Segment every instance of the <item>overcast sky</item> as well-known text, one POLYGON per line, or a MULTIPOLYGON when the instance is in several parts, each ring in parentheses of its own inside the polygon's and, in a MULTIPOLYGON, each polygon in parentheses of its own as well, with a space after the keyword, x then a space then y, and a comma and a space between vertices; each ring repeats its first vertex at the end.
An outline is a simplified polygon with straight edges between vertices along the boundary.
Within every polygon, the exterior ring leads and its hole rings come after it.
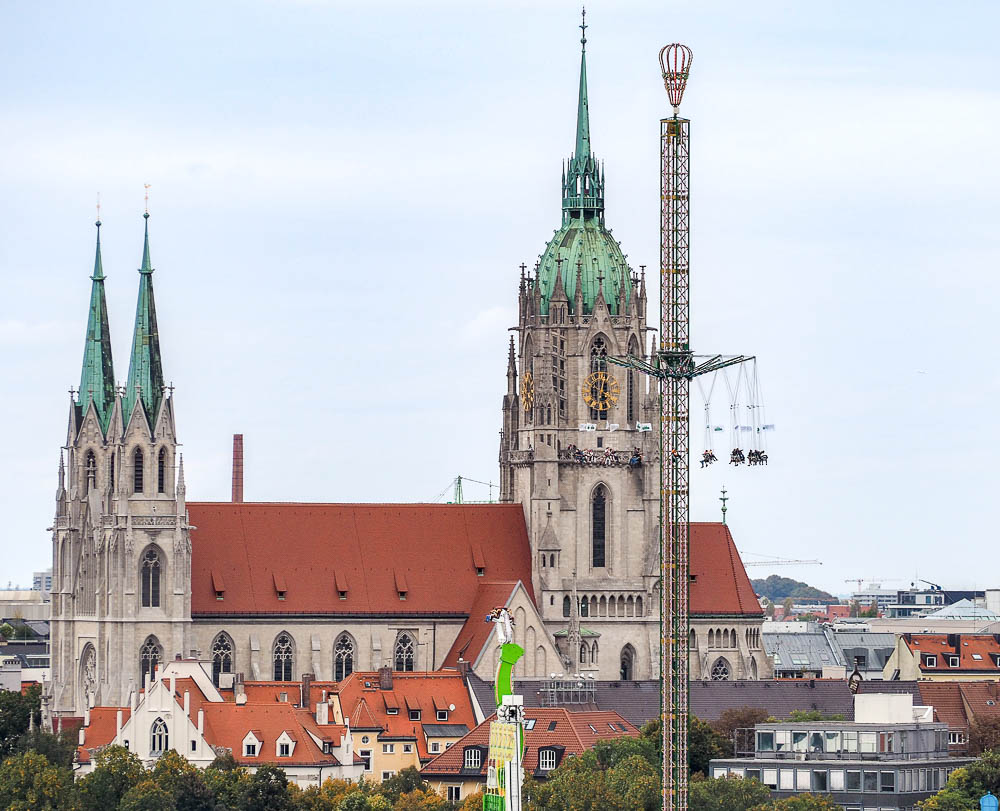
MULTIPOLYGON (((117 378, 126 378, 142 244, 142 184, 151 183, 151 248, 165 373, 174 385, 190 500, 228 500, 232 433, 246 435, 248 500, 433 501, 457 474, 495 483, 508 328, 515 323, 518 264, 533 262, 560 221, 559 164, 572 150, 579 56, 579 5, 571 2, 179 2, 25 3, 0 1, 0 419, 5 427, 0 478, 0 580, 23 583, 52 560, 48 535, 71 386, 78 386, 93 258, 95 196, 102 193, 104 259, 117 378)), ((696 351, 756 354, 771 436, 768 468, 694 470, 692 519, 717 521, 719 488, 729 490, 729 523, 743 552, 823 560, 823 566, 749 569, 753 577, 775 572, 846 593, 846 578, 875 577, 902 588, 917 575, 950 586, 1000 587, 993 516, 998 464, 996 334, 1000 318, 997 4, 908 2, 658 2, 589 3, 588 56, 592 139, 607 171, 607 219, 633 266, 658 264, 658 119, 669 111, 655 56, 661 44, 685 41, 696 54, 683 112, 692 119, 692 332, 696 351)), ((730 405, 721 382, 711 400, 723 425, 730 405)), ((469 484, 466 497, 487 499, 487 488, 469 484)))

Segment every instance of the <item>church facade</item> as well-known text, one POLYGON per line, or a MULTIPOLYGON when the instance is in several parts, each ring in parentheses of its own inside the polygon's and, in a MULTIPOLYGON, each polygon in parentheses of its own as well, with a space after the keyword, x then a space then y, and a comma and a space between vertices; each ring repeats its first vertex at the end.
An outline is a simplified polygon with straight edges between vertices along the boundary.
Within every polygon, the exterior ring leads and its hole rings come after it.
MULTIPOLYGON (((188 502, 176 431, 173 389, 165 386, 154 299, 148 212, 127 383, 117 388, 109 333, 99 225, 81 380, 70 402, 67 439, 60 456, 52 539, 52 681, 45 700, 56 714, 79 715, 90 705, 126 705, 164 662, 180 657, 211 661, 215 684, 229 686, 238 672, 248 679, 296 681, 306 672, 326 681, 387 665, 401 672, 463 666, 491 680, 498 648, 486 614, 497 605, 509 605, 516 622, 515 640, 527 650, 516 676, 541 679, 551 672, 580 672, 605 680, 658 678, 659 493, 655 403, 644 378, 608 363, 611 356, 646 355, 647 318, 645 277, 632 271, 605 221, 603 169, 591 152, 585 52, 581 64, 575 151, 562 172, 562 223, 532 272, 519 280, 517 338, 509 348, 500 455, 501 503, 490 505, 328 504, 243 503, 241 497, 225 503, 188 502)), ((761 612, 727 527, 722 524, 694 524, 691 539, 692 678, 766 678, 772 671, 760 644, 761 612)))

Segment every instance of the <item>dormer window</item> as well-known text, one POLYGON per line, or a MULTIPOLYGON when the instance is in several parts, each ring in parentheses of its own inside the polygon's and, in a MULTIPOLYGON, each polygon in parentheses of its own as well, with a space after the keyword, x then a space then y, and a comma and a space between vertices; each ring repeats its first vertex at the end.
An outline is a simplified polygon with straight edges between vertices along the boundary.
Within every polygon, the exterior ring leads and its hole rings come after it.
POLYGON ((283 575, 277 572, 273 573, 273 581, 278 600, 285 600, 287 593, 287 585, 283 575))
POLYGON ((348 586, 345 574, 339 570, 334 572, 335 587, 338 594, 338 598, 341 600, 347 600, 348 586))
POLYGON ((550 771, 555 769, 557 760, 556 754, 556 750, 551 748, 544 748, 539 750, 539 771, 550 771))
POLYGON ((398 707, 390 707, 386 709, 386 714, 389 715, 398 715, 399 711, 398 707))
POLYGON ((924 659, 924 667, 937 667, 937 655, 926 655, 924 659))
POLYGON ((408 714, 409 720, 414 721, 421 721, 421 709, 410 709, 408 714))
POLYGON ((447 710, 437 710, 436 715, 436 720, 439 722, 447 722, 448 720, 449 714, 447 710))
POLYGON ((397 593, 400 600, 406 600, 407 598, 408 588, 405 576, 400 570, 394 570, 394 577, 397 593))
POLYGON ((258 731, 249 731, 244 738, 242 742, 242 746, 243 756, 257 758, 262 752, 263 741, 261 735, 258 731))
POLYGON ((482 750, 477 747, 468 747, 464 749, 463 768, 469 770, 477 770, 481 769, 482 763, 482 750))
POLYGON ((960 660, 960 656, 949 656, 949 666, 955 668, 959 667, 960 660))

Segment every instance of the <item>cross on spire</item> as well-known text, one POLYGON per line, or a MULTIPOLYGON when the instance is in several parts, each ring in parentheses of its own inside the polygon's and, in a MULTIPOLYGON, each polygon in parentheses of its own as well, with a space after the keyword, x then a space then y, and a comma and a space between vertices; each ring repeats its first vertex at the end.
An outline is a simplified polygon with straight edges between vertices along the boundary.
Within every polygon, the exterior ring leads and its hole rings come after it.
POLYGON ((722 496, 718 499, 722 502, 721 512, 722 510, 722 523, 726 525, 726 516, 727 508, 726 504, 729 499, 724 485, 721 492, 722 496))
POLYGON ((586 38, 586 28, 588 27, 585 20, 586 16, 586 12, 585 7, 582 7, 582 22, 580 26, 582 33, 581 43, 584 49, 587 41, 586 38))

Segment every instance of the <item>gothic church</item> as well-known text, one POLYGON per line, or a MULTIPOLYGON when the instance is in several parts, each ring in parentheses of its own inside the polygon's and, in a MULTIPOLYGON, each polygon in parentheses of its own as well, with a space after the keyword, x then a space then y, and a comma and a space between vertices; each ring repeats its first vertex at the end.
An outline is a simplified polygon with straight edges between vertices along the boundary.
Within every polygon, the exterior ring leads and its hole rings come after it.
MULTIPOLYGON (((575 151, 562 170, 562 224, 518 289, 517 341, 509 349, 500 456, 501 504, 477 505, 246 503, 234 494, 233 502, 187 502, 171 389, 165 386, 154 301, 148 212, 127 384, 116 387, 98 231, 82 372, 71 403, 66 443, 60 456, 53 547, 51 710, 77 716, 89 705, 125 705, 165 660, 192 656, 211 662, 215 683, 228 686, 239 671, 248 679, 298 680, 307 671, 322 679, 340 679, 354 670, 465 668, 491 679, 498 648, 485 616, 496 604, 512 607, 518 643, 527 649, 518 676, 539 679, 554 671, 587 673, 601 679, 641 679, 658 677, 658 510, 656 406, 644 379, 608 364, 609 355, 645 355, 647 324, 646 279, 633 271, 605 223, 604 172, 591 150, 585 50, 581 62, 575 151)), ((692 678, 765 678, 772 672, 760 643, 762 612, 725 524, 693 524, 691 539, 692 678)))

